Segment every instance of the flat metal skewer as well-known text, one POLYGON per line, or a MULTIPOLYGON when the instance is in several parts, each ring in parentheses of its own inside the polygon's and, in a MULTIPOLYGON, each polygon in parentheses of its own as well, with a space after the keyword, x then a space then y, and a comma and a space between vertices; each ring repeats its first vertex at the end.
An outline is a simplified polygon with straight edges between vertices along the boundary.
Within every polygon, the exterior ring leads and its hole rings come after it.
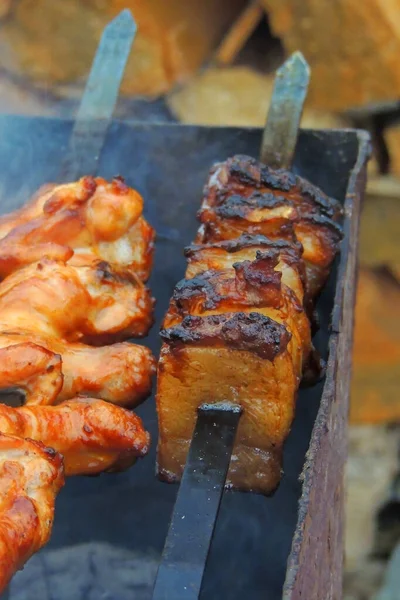
MULTIPOLYGON (((66 156, 61 166, 59 180, 64 181, 73 181, 84 175, 96 175, 100 156, 115 107, 126 64, 137 29, 136 24, 129 10, 125 9, 113 20, 106 26, 97 49, 72 131, 66 156)), ((0 402, 12 406, 21 406, 25 401, 25 395, 22 390, 10 389, 2 389, 0 393, 0 402)), ((11 596, 9 587, 3 591, 0 600, 7 600, 11 596)))
POLYGON ((240 406, 225 403, 201 406, 198 411, 198 417, 191 443, 185 468, 175 504, 171 522, 156 580, 152 600, 191 599, 196 600, 199 596, 208 553, 222 496, 241 410, 240 406))
MULTIPOLYGON (((220 405, 204 405, 199 408, 197 420, 186 463, 156 579, 152 600, 194 600, 199 598, 203 576, 222 497, 241 411, 239 406, 227 403, 220 405)), ((299 126, 310 77, 310 69, 301 53, 295 52, 277 72, 272 98, 261 146, 261 160, 273 168, 290 168, 296 147, 299 126)))
MULTIPOLYGON (((136 24, 129 9, 125 9, 106 26, 98 46, 73 127, 67 152, 60 169, 59 181, 73 181, 84 175, 96 175, 100 156, 115 107, 126 64, 137 29, 136 24)), ((0 402, 9 406, 17 407, 23 405, 25 401, 24 391, 10 388, 0 390, 0 402)))
POLYGON ((96 175, 100 156, 115 107, 126 64, 137 29, 136 24, 129 9, 125 9, 106 26, 100 40, 74 124, 69 143, 69 147, 61 168, 60 177, 61 181, 72 181, 84 175, 96 175))
POLYGON ((272 168, 290 168, 292 163, 298 136, 298 132, 309 83, 310 79, 310 68, 301 52, 295 52, 276 72, 274 87, 266 123, 264 130, 260 152, 260 160, 272 168))

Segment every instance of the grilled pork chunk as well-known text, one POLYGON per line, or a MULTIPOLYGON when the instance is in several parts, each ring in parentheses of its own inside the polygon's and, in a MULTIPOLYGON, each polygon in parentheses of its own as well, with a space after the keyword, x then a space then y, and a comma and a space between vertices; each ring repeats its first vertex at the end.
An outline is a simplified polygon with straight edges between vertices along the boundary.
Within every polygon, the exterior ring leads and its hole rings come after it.
POLYGON ((341 209, 339 203, 305 180, 285 170, 274 171, 256 160, 243 156, 236 156, 212 168, 199 214, 202 225, 195 242, 202 244, 217 241, 237 238, 241 233, 260 234, 270 237, 292 240, 296 239, 303 245, 303 257, 307 274, 307 294, 315 299, 325 282, 341 236, 341 229, 337 222, 341 216, 341 209))
POLYGON ((338 221, 341 211, 336 202, 303 180, 285 171, 274 172, 247 157, 234 157, 212 169, 199 216, 202 224, 194 244, 185 250, 188 263, 185 279, 177 284, 161 332, 163 341, 158 370, 157 406, 159 419, 158 470, 161 478, 167 481, 178 481, 182 474, 199 407, 202 403, 229 402, 239 404, 243 407, 227 479, 227 486, 268 494, 274 491, 281 477, 283 444, 290 430, 294 415, 296 395, 302 375, 314 361, 309 318, 314 300, 322 287, 335 254, 340 236, 338 221))

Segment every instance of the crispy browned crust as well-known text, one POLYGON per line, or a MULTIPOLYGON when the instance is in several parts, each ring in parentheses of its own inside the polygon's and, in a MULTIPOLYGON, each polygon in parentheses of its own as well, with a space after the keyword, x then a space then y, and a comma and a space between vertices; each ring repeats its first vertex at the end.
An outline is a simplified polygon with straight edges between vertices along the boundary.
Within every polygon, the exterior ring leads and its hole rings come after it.
POLYGON ((12 408, 0 404, 0 428, 3 433, 40 441, 64 455, 65 475, 95 474, 104 471, 113 471, 122 470, 133 464, 137 459, 146 455, 149 449, 150 437, 143 427, 141 419, 132 412, 101 400, 86 398, 77 398, 62 403, 57 406, 25 406, 18 408, 12 408))
POLYGON ((135 273, 144 281, 148 279, 151 270, 154 246, 154 230, 142 216, 143 200, 139 193, 127 186, 121 177, 116 177, 109 182, 99 177, 86 176, 76 182, 65 184, 43 186, 24 207, 0 218, 0 277, 4 277, 21 267, 41 259, 45 256, 59 260, 70 260, 74 265, 89 264, 94 260, 99 259, 118 264, 130 272, 135 273))
POLYGON ((226 194, 232 195, 237 192, 246 196, 261 195, 270 193, 274 195, 279 191, 279 196, 296 202, 303 210, 327 217, 335 221, 339 220, 342 213, 341 204, 333 198, 327 196, 321 189, 291 172, 284 169, 274 170, 253 158, 245 155, 237 155, 221 163, 217 163, 211 168, 209 181, 205 188, 205 194, 210 204, 219 204, 226 194))
POLYGON ((247 313, 235 312, 201 317, 197 316, 187 316, 177 325, 161 330, 160 334, 163 340, 172 347, 177 348, 182 345, 191 345, 219 347, 225 347, 254 353, 264 359, 272 361, 279 354, 285 351, 292 336, 284 326, 257 312, 247 313))
POLYGON ((177 308, 192 314, 217 309, 222 310, 229 306, 269 306, 279 308, 282 304, 281 273, 275 270, 279 256, 278 252, 271 250, 263 253, 258 252, 255 261, 244 261, 233 265, 234 271, 233 276, 229 270, 223 271, 209 270, 191 279, 182 279, 175 288, 172 299, 177 308))
POLYGON ((197 244, 205 244, 237 238, 243 233, 268 236, 274 239, 281 238, 293 243, 294 239, 304 245, 304 258, 307 269, 308 280, 306 288, 307 296, 315 298, 323 286, 342 237, 342 232, 339 223, 342 213, 342 209, 337 201, 327 196, 318 188, 292 173, 284 171, 273 171, 250 157, 236 156, 212 167, 209 180, 204 191, 204 197, 198 217, 202 224, 196 239, 197 244))
POLYGON ((227 477, 227 487, 271 494, 280 481, 283 445, 293 420, 297 390, 303 373, 309 377, 318 370, 319 364, 312 346, 310 320, 314 300, 324 283, 341 238, 341 229, 338 222, 342 212, 339 204, 310 183, 286 171, 274 171, 247 157, 237 156, 212 168, 198 216, 201 224, 194 244, 185 249, 188 264, 185 278, 176 285, 161 333, 164 342, 159 360, 157 402, 159 418, 158 470, 161 478, 167 481, 178 481, 182 475, 190 440, 195 424, 195 411, 202 402, 229 401, 239 403, 243 409, 227 477))
POLYGON ((21 568, 31 556, 47 543, 50 536, 54 517, 54 507, 55 499, 64 482, 63 461, 61 455, 41 443, 0 433, 0 593, 7 586, 14 573, 21 568))
POLYGON ((184 250, 184 254, 188 261, 195 259, 198 253, 210 249, 219 249, 228 253, 236 253, 246 248, 256 248, 265 251, 271 249, 277 250, 289 260, 296 262, 300 260, 303 252, 301 244, 295 239, 291 240, 279 239, 272 239, 262 235, 258 235, 242 234, 237 238, 214 242, 206 245, 200 244, 194 244, 187 246, 184 250))

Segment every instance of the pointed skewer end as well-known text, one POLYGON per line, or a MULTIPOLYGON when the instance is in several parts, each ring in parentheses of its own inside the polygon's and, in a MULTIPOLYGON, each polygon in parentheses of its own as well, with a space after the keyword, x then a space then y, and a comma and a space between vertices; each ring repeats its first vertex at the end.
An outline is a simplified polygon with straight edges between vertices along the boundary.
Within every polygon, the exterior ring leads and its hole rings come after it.
POLYGON ((117 28, 122 28, 125 30, 136 31, 137 25, 130 10, 126 8, 120 12, 114 19, 109 22, 105 29, 106 30, 117 28))
POLYGON ((310 67, 304 56, 300 51, 296 51, 285 61, 277 71, 277 75, 282 76, 288 74, 292 75, 294 72, 298 78, 300 75, 303 80, 308 81, 310 77, 310 67))

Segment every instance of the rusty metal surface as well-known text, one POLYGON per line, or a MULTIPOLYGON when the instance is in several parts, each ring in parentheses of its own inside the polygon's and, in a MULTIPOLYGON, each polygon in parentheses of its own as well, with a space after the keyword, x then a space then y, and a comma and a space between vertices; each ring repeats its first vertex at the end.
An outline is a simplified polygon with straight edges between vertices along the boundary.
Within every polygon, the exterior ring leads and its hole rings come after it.
MULTIPOLYGON (((105 597, 109 600, 150 599, 155 574, 154 565, 161 555, 177 489, 155 480, 154 469, 157 428, 154 400, 150 399, 137 410, 154 439, 150 455, 126 473, 90 478, 70 478, 58 499, 53 535, 47 547, 32 559, 10 584, 11 600, 67 600, 105 597), (147 583, 132 566, 140 561, 142 574, 146 571, 147 583)), ((181 249, 191 241, 197 228, 196 214, 209 167, 212 163, 235 153, 257 155, 263 131, 256 129, 216 128, 112 122, 101 159, 99 173, 107 178, 120 173, 143 194, 146 202, 145 215, 158 231, 155 265, 150 284, 157 301, 155 326, 146 342, 157 356, 159 349, 158 326, 167 308, 173 287, 184 273, 185 263, 181 249)), ((301 390, 297 404, 296 419, 285 447, 283 481, 273 498, 233 492, 224 495, 206 570, 201 598, 208 600, 227 598, 231 600, 255 599, 281 600, 287 562, 297 521, 298 502, 302 491, 300 477, 324 386, 323 382, 310 389, 301 390)), ((0 117, 0 211, 5 212, 21 205, 38 186, 55 178, 67 147, 72 123, 58 120, 0 117)), ((343 202, 359 151, 360 137, 353 131, 301 131, 296 149, 294 170, 343 202)), ((285 586, 286 599, 292 599, 300 588, 303 600, 314 600, 307 590, 315 578, 329 582, 328 572, 334 564, 336 571, 332 578, 340 579, 341 534, 339 528, 330 543, 340 550, 331 554, 335 562, 327 565, 316 553, 317 563, 304 575, 308 558, 314 556, 318 546, 311 543, 313 554, 307 554, 297 531, 297 564, 290 559, 292 582, 285 586)), ((333 269, 330 280, 319 303, 321 326, 316 342, 323 355, 327 356, 330 318, 334 302, 337 270, 333 269)), ((308 463, 308 473, 312 476, 315 489, 323 489, 325 475, 337 470, 335 460, 338 452, 342 461, 346 450, 329 437, 325 453, 330 467, 314 470, 319 454, 314 450, 314 463, 308 463)), ((348 392, 348 378, 344 376, 339 389, 332 380, 334 370, 331 366, 319 417, 335 391, 346 399, 348 392)), ((337 512, 318 514, 308 509, 317 505, 308 492, 308 505, 302 504, 305 524, 314 515, 325 528, 324 515, 332 519, 341 513, 341 487, 337 512)), ((331 365, 337 356, 339 368, 344 369, 336 352, 342 325, 340 320, 331 343, 331 365)), ((339 401, 332 415, 338 414, 337 435, 342 436, 344 414, 339 401)), ((352 291, 342 287, 347 307, 352 291)), ((346 348, 340 360, 348 362, 349 354, 346 348)), ((322 594, 315 600, 326 600, 322 594)))
POLYGON ((366 164, 370 151, 369 137, 364 133, 358 131, 359 147, 357 162, 350 178, 345 201, 345 219, 344 226, 345 236, 342 248, 334 306, 332 328, 329 346, 329 360, 325 385, 302 475, 303 488, 299 506, 298 520, 293 540, 284 587, 283 600, 338 600, 342 598, 343 543, 344 525, 344 470, 347 453, 347 433, 354 313, 357 273, 357 251, 360 213, 366 178, 366 164))

